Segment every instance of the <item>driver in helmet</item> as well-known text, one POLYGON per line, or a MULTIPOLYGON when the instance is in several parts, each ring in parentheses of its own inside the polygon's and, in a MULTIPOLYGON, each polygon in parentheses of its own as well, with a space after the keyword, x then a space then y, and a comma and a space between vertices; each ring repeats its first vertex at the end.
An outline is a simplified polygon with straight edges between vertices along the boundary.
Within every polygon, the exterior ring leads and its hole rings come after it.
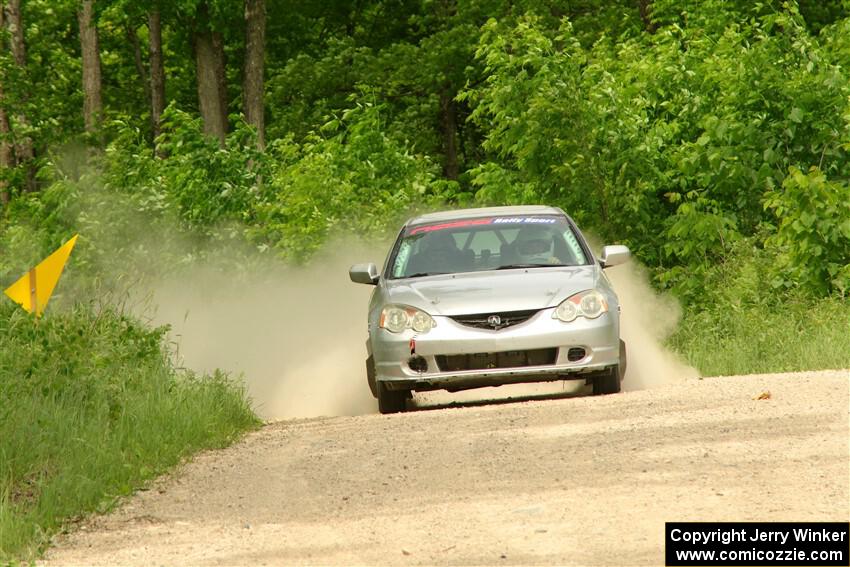
POLYGON ((525 264, 559 264, 562 262, 556 257, 555 250, 554 234, 548 226, 532 225, 522 227, 512 245, 516 259, 516 263, 525 264))

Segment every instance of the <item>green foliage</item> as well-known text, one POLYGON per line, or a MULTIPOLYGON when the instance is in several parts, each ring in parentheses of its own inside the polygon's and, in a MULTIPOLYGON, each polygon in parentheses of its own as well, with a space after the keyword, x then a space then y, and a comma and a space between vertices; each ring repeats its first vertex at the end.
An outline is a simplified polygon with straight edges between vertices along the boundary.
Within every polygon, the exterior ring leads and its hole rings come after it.
MULTIPOLYGON (((774 280, 783 287, 799 286, 817 294, 846 291, 847 263, 839 204, 818 207, 804 200, 822 192, 837 199, 850 171, 846 145, 850 139, 850 25, 845 2, 652 1, 642 14, 636 1, 579 0, 565 5, 547 0, 447 2, 428 0, 346 2, 268 2, 267 150, 256 151, 252 133, 237 113, 231 116, 232 130, 222 147, 204 137, 197 117, 190 29, 205 25, 222 33, 227 47, 228 108, 238 111, 242 36, 240 5, 225 2, 185 0, 162 8, 169 106, 155 156, 152 150, 144 85, 147 12, 153 4, 113 0, 97 5, 105 83, 107 150, 95 163, 103 177, 78 163, 92 160, 78 150, 46 151, 49 146, 74 139, 80 129, 79 54, 64 40, 75 40, 74 2, 24 5, 31 64, 23 71, 2 56, 7 109, 15 122, 19 110, 30 116, 31 130, 13 123, 12 139, 31 133, 37 142, 44 196, 21 195, 5 212, 10 221, 0 246, 13 246, 29 259, 77 231, 139 240, 137 227, 121 227, 117 221, 141 212, 146 225, 176 219, 182 237, 217 242, 247 237, 256 247, 298 260, 308 257, 333 230, 384 232, 411 209, 441 203, 549 203, 559 205, 602 237, 627 243, 654 271, 658 285, 672 289, 687 302, 699 302, 711 271, 742 240, 775 250, 774 280), (815 165, 828 181, 804 180, 792 172, 815 165), (140 41, 141 66, 137 70, 127 33, 134 30, 140 41), (460 167, 458 180, 440 178, 452 157, 460 167), (49 72, 56 81, 32 81, 37 72, 49 72)), ((106 266, 112 251, 92 250, 91 266, 106 266)), ((0 275, 21 269, 11 257, 0 260, 0 275)), ((18 185, 21 171, 6 171, 3 176, 18 185)))
MULTIPOLYGON (((98 4, 97 19, 101 37, 108 148, 99 164, 107 177, 85 181, 87 195, 96 184, 99 195, 124 194, 122 202, 153 216, 175 216, 183 230, 215 240, 240 234, 245 225, 254 244, 292 258, 306 258, 334 226, 350 230, 384 230, 410 207, 429 206, 437 199, 455 203, 545 203, 557 204, 605 238, 625 242, 656 272, 656 281, 689 301, 698 301, 705 276, 739 238, 769 238, 775 225, 774 208, 766 205, 792 170, 816 165, 830 181, 850 178, 848 111, 850 52, 850 21, 845 0, 825 2, 653 0, 642 13, 636 1, 577 0, 566 5, 548 0, 447 2, 428 0, 344 2, 269 2, 266 68, 267 152, 255 151, 250 130, 235 113, 224 148, 204 138, 198 123, 191 30, 200 25, 221 32, 225 40, 228 109, 239 111, 243 37, 241 5, 215 0, 187 0, 162 6, 169 107, 158 147, 163 159, 152 154, 145 77, 147 60, 146 14, 154 3, 113 0, 98 4), (139 38, 139 66, 130 36, 139 38), (453 179, 440 180, 440 165, 453 179), (367 193, 377 206, 364 208, 367 193)), ((73 1, 53 4, 25 3, 30 64, 26 70, 15 69, 6 53, 0 60, 14 140, 30 134, 35 138, 44 188, 60 181, 71 213, 48 235, 33 223, 13 237, 20 241, 27 230, 40 232, 36 239, 55 242, 88 214, 72 204, 85 155, 67 147, 53 154, 47 149, 77 139, 81 127, 78 53, 73 1), (29 117, 30 126, 16 123, 19 110, 29 117), (45 71, 52 81, 31 80, 45 71)), ((842 289, 844 261, 836 255, 825 277, 782 255, 776 269, 826 284, 800 283, 819 293, 842 289)), ((2 172, 14 187, 21 183, 22 171, 2 172)))
POLYGON ((828 181, 825 175, 815 166, 807 174, 794 167, 781 187, 767 195, 764 206, 777 216, 777 231, 768 240, 769 244, 778 248, 780 252, 776 284, 787 287, 798 286, 821 295, 835 289, 844 297, 850 292, 850 184, 828 181))
POLYGON ((816 35, 823 27, 830 25, 843 18, 846 18, 850 12, 850 4, 845 0, 798 0, 800 11, 808 26, 816 35))
POLYGON ((272 151, 279 156, 279 165, 264 189, 256 209, 256 217, 248 231, 252 239, 262 246, 271 246, 284 257, 299 260, 305 259, 324 242, 332 230, 362 234, 380 234, 395 228, 414 203, 424 203, 443 187, 436 181, 435 170, 428 160, 411 154, 405 147, 389 138, 385 132, 381 108, 369 103, 360 102, 327 123, 322 130, 327 138, 314 134, 300 146, 291 141, 278 143, 272 151))
POLYGON ((106 174, 106 187, 116 192, 124 192, 133 196, 143 211, 154 212, 172 211, 187 227, 200 228, 228 221, 240 221, 256 198, 258 179, 268 172, 269 158, 255 150, 254 134, 243 120, 237 120, 235 129, 227 137, 224 147, 202 133, 201 121, 184 112, 170 106, 162 116, 162 133, 157 142, 159 151, 166 156, 158 160, 151 148, 146 144, 139 130, 133 128, 127 121, 116 123, 118 135, 108 149, 103 163, 106 174))
POLYGON ((67 185, 58 181, 47 191, 23 196, 13 201, 7 211, 9 220, 0 223, 0 281, 10 282, 15 280, 74 234, 69 225, 74 215, 68 211, 68 198, 65 189, 67 185))
POLYGON ((850 367, 850 303, 838 296, 815 298, 803 288, 776 289, 770 275, 777 264, 777 249, 773 247, 763 248, 760 237, 741 238, 729 245, 726 256, 703 272, 699 298, 691 300, 669 344, 683 355, 688 362, 706 376, 844 368, 850 367))
POLYGON ((669 341, 670 345, 684 356, 686 360, 704 375, 709 376, 846 368, 850 367, 850 304, 838 298, 815 299, 804 296, 792 296, 768 305, 764 303, 737 304, 731 303, 717 304, 708 309, 687 313, 669 341))
MULTIPOLYGON (((818 39, 809 34, 794 5, 750 7, 742 2, 739 13, 713 1, 683 6, 658 2, 654 6, 659 27, 654 34, 599 41, 584 50, 567 21, 555 36, 534 17, 521 18, 516 25, 492 20, 483 29, 476 57, 485 68, 486 81, 460 95, 474 104, 472 119, 487 133, 483 145, 490 159, 470 171, 481 202, 555 202, 605 237, 624 241, 647 263, 658 268, 658 281, 691 301, 699 297, 707 271, 727 254, 729 246, 741 237, 767 237, 773 219, 763 204, 785 180, 789 168, 818 162, 826 174, 840 179, 850 177, 850 161, 843 145, 850 137, 847 120, 848 78, 847 19, 824 29, 818 39)), ((830 278, 849 262, 836 249, 830 278)))
POLYGON ((5 347, 0 352, 0 560, 33 557, 64 522, 90 511, 105 511, 121 496, 178 463, 185 456, 202 448, 223 446, 257 423, 242 391, 223 375, 199 376, 173 369, 163 345, 164 329, 146 329, 137 322, 110 309, 96 313, 82 307, 60 314, 50 314, 38 322, 6 301, 0 307, 0 339, 5 347))
MULTIPOLYGON (((393 229, 414 204, 420 206, 452 191, 453 183, 437 180, 435 166, 426 158, 412 154, 405 145, 388 137, 383 108, 369 102, 355 102, 353 107, 328 120, 320 132, 311 134, 302 144, 289 139, 275 140, 263 154, 256 150, 253 132, 241 121, 222 147, 202 134, 199 120, 170 107, 165 114, 158 148, 165 156, 159 159, 145 142, 142 133, 125 122, 115 122, 116 135, 100 164, 105 172, 103 190, 94 194, 114 196, 91 204, 102 218, 130 219, 141 216, 143 223, 158 223, 157 218, 171 218, 184 229, 186 239, 196 239, 199 234, 209 241, 237 239, 243 234, 262 251, 272 250, 285 259, 304 260, 335 230, 374 234, 393 229), (112 215, 104 205, 116 201, 115 195, 123 195, 117 202, 134 210, 112 215)), ((84 204, 91 189, 74 193, 84 204)), ((72 215, 78 222, 90 216, 81 210, 72 215)), ((143 231, 131 226, 120 232, 143 235, 143 231)))

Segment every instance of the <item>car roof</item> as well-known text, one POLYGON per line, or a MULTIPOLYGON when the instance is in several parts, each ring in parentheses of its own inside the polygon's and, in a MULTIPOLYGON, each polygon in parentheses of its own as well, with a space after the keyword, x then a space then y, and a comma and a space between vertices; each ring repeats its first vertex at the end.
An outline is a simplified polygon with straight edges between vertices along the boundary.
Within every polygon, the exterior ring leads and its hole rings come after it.
POLYGON ((563 211, 554 207, 539 205, 522 205, 518 206, 506 206, 449 210, 425 214, 411 219, 405 225, 415 225, 425 223, 481 217, 491 216, 530 215, 550 215, 555 214, 560 215, 564 215, 563 211))

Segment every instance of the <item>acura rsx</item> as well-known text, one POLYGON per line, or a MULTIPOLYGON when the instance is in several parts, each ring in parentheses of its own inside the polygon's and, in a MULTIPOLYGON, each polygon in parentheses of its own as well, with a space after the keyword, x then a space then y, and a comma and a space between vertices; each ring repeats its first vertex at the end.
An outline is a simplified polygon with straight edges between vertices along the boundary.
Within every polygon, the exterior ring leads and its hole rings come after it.
POLYGON ((367 381, 382 414, 403 411, 412 392, 443 389, 449 391, 516 383, 583 379, 598 394, 619 393, 626 366, 626 346, 620 338, 620 303, 603 269, 629 260, 629 249, 621 245, 605 246, 597 259, 572 219, 559 209, 545 206, 516 206, 459 210, 427 214, 409 220, 401 230, 380 273, 375 264, 356 264, 349 269, 351 281, 375 286, 368 309, 367 381))

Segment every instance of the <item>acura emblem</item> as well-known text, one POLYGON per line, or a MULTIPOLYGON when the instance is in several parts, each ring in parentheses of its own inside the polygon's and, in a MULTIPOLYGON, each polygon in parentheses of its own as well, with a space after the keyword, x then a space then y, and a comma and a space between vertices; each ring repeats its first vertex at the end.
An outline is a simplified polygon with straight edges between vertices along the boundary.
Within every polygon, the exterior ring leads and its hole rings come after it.
POLYGON ((499 327, 501 324, 501 317, 498 315, 490 315, 487 320, 488 324, 493 327, 499 327))

